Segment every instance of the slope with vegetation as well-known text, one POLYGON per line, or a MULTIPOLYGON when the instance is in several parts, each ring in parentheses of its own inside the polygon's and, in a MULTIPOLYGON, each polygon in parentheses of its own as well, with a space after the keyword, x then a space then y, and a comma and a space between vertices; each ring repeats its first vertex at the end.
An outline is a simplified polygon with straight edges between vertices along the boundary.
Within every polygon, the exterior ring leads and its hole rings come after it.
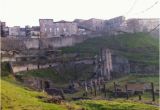
POLYGON ((97 54, 98 54, 101 48, 109 48, 113 50, 114 50, 114 52, 118 54, 126 57, 130 60, 136 61, 143 62, 147 64, 153 64, 158 65, 159 51, 159 43, 158 39, 152 37, 148 34, 142 33, 135 33, 133 34, 125 34, 114 36, 105 36, 89 39, 83 42, 84 43, 77 44, 71 47, 67 47, 61 48, 64 53, 80 53, 82 57, 86 55, 93 56, 97 54))
POLYGON ((141 103, 133 102, 134 101, 115 100, 110 101, 104 100, 84 100, 69 102, 65 102, 61 104, 58 105, 53 103, 47 103, 38 98, 39 96, 48 97, 48 95, 44 93, 31 90, 28 88, 22 85, 21 83, 16 81, 13 77, 3 77, 1 80, 1 90, 2 108, 0 109, 5 110, 158 110, 158 107, 141 103))

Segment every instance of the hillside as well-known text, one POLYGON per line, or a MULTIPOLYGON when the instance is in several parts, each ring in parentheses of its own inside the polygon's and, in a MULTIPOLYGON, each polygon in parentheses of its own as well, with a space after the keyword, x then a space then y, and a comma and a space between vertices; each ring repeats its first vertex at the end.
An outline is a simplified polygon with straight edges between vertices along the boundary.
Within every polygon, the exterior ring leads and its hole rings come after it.
POLYGON ((42 100, 38 99, 38 96, 42 96, 47 97, 47 95, 41 92, 39 92, 33 91, 28 88, 25 87, 19 83, 11 77, 6 77, 1 79, 1 92, 2 106, 2 110, 65 110, 67 109, 59 105, 48 103, 43 102, 42 100))
POLYGON ((158 39, 152 37, 148 34, 142 33, 135 33, 133 34, 126 34, 115 36, 109 36, 111 37, 106 36, 89 39, 85 41, 84 42, 71 47, 67 47, 61 48, 64 53, 78 53, 82 56, 92 56, 99 53, 100 48, 104 48, 104 47, 112 49, 116 53, 123 56, 127 57, 129 60, 141 62, 148 64, 154 64, 158 65, 159 51, 159 43, 158 39))
POLYGON ((1 80, 1 88, 2 106, 2 110, 106 110, 104 109, 111 110, 153 110, 158 110, 158 107, 153 106, 135 102, 130 101, 118 100, 109 101, 103 100, 86 100, 69 102, 65 102, 59 105, 51 103, 46 103, 41 100, 42 99, 38 99, 38 96, 41 96, 48 97, 45 93, 39 92, 34 91, 28 88, 27 88, 15 80, 14 81, 13 77, 3 77, 1 80))

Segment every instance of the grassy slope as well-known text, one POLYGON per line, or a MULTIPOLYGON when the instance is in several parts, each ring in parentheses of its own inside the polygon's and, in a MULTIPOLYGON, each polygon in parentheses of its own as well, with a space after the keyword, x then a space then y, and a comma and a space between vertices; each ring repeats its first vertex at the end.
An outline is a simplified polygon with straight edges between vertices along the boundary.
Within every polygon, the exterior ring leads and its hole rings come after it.
MULTIPOLYGON (((121 86, 121 87, 125 87, 125 84, 129 82, 144 83, 150 85, 150 82, 153 82, 156 90, 157 89, 159 88, 159 78, 158 74, 157 76, 144 76, 134 75, 130 75, 128 76, 127 76, 115 79, 110 81, 106 83, 106 89, 113 90, 113 82, 117 82, 115 83, 121 86)), ((155 95, 156 100, 155 101, 155 102, 152 102, 152 101, 152 97, 150 92, 145 92, 142 96, 142 102, 149 103, 151 102, 154 103, 154 104, 158 104, 159 102, 159 96, 157 95, 155 95)), ((66 98, 69 100, 71 100, 72 97, 81 97, 83 96, 83 92, 84 94, 85 92, 83 88, 82 90, 74 94, 66 94, 66 98)), ((97 94, 96 98, 94 95, 88 94, 89 99, 90 98, 97 99, 104 99, 104 93, 98 91, 97 94)), ((139 101, 138 100, 138 96, 136 95, 128 98, 131 100, 139 101)), ((115 99, 113 97, 113 93, 112 95, 109 93, 107 93, 107 98, 115 99)), ((125 98, 116 98, 119 99, 127 99, 125 98)), ((89 91, 90 93, 90 90, 89 91)))
POLYGON ((48 79, 52 80, 56 87, 56 85, 57 85, 61 86, 59 85, 65 85, 63 84, 69 83, 70 80, 84 80, 89 78, 90 76, 91 78, 92 73, 89 71, 91 71, 93 67, 90 65, 84 65, 82 66, 81 64, 81 68, 79 67, 77 67, 76 75, 74 69, 67 68, 63 69, 65 70, 64 73, 60 73, 54 72, 56 71, 52 68, 44 69, 34 70, 23 72, 20 73, 23 74, 26 76, 32 76, 44 78, 48 78, 48 79))
POLYGON ((67 103, 67 102, 62 105, 51 104, 42 102, 41 100, 36 97, 39 96, 46 96, 46 94, 39 92, 32 91, 19 84, 19 83, 14 80, 10 78, 2 78, 1 80, 2 88, 1 92, 2 96, 2 109, 5 110, 67 110, 67 108, 70 110, 82 110, 82 108, 85 108, 87 110, 127 110, 158 110, 158 107, 153 106, 135 102, 118 100, 111 101, 101 100, 88 100, 72 102, 67 103))
POLYGON ((5 110, 66 110, 65 108, 59 105, 46 103, 42 102, 41 100, 36 97, 39 96, 46 96, 46 94, 39 92, 32 91, 20 85, 15 81, 9 78, 10 79, 2 78, 1 83, 1 91, 2 105, 2 109, 5 110))
POLYGON ((151 84, 149 83, 153 82, 155 87, 158 89, 159 85, 159 76, 157 75, 153 76, 155 75, 150 76, 152 75, 148 76, 136 75, 130 75, 120 78, 115 79, 108 82, 107 85, 108 87, 113 86, 113 82, 117 83, 117 84, 125 86, 124 85, 129 82, 130 83, 144 83, 151 84))
POLYGON ((87 109, 88 110, 158 110, 158 108, 148 105, 140 103, 134 102, 123 100, 108 101, 100 100, 87 100, 85 101, 79 101, 75 103, 79 105, 80 105, 87 109))
POLYGON ((72 53, 77 52, 88 55, 94 55, 99 53, 100 48, 105 47, 116 50, 115 51, 115 52, 126 57, 131 60, 146 62, 148 64, 158 64, 158 60, 159 47, 159 43, 158 39, 156 39, 147 34, 141 33, 137 33, 133 34, 126 34, 115 36, 109 37, 105 36, 97 38, 89 39, 85 41, 84 42, 71 47, 66 47, 62 48, 62 51, 65 53, 72 53))

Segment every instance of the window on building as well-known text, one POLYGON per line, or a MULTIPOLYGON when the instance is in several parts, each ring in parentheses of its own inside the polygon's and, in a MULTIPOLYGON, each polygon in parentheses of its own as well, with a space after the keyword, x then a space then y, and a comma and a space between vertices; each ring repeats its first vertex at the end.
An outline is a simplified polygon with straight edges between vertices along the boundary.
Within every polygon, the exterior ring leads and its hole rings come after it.
POLYGON ((52 32, 52 28, 50 28, 50 32, 52 32))
POLYGON ((66 28, 63 28, 64 32, 66 32, 66 28))
POLYGON ((57 28, 57 31, 59 31, 59 28, 57 28))
POLYGON ((47 28, 44 29, 46 33, 47 29, 47 28))

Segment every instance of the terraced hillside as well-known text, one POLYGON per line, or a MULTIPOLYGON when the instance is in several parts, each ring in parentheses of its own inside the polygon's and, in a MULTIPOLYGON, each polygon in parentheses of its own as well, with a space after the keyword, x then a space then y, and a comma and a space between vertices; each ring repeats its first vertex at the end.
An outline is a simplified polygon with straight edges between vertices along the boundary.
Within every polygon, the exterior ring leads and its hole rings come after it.
POLYGON ((136 33, 132 34, 126 34, 115 36, 109 36, 111 37, 106 36, 89 39, 85 41, 84 42, 71 47, 66 47, 62 48, 62 51, 65 53, 78 53, 83 56, 87 55, 88 56, 92 56, 99 53, 100 48, 105 48, 103 47, 109 48, 114 50, 114 52, 120 55, 127 57, 129 60, 142 62, 147 64, 151 64, 158 65, 159 47, 159 40, 150 36, 149 34, 141 33, 136 33))

